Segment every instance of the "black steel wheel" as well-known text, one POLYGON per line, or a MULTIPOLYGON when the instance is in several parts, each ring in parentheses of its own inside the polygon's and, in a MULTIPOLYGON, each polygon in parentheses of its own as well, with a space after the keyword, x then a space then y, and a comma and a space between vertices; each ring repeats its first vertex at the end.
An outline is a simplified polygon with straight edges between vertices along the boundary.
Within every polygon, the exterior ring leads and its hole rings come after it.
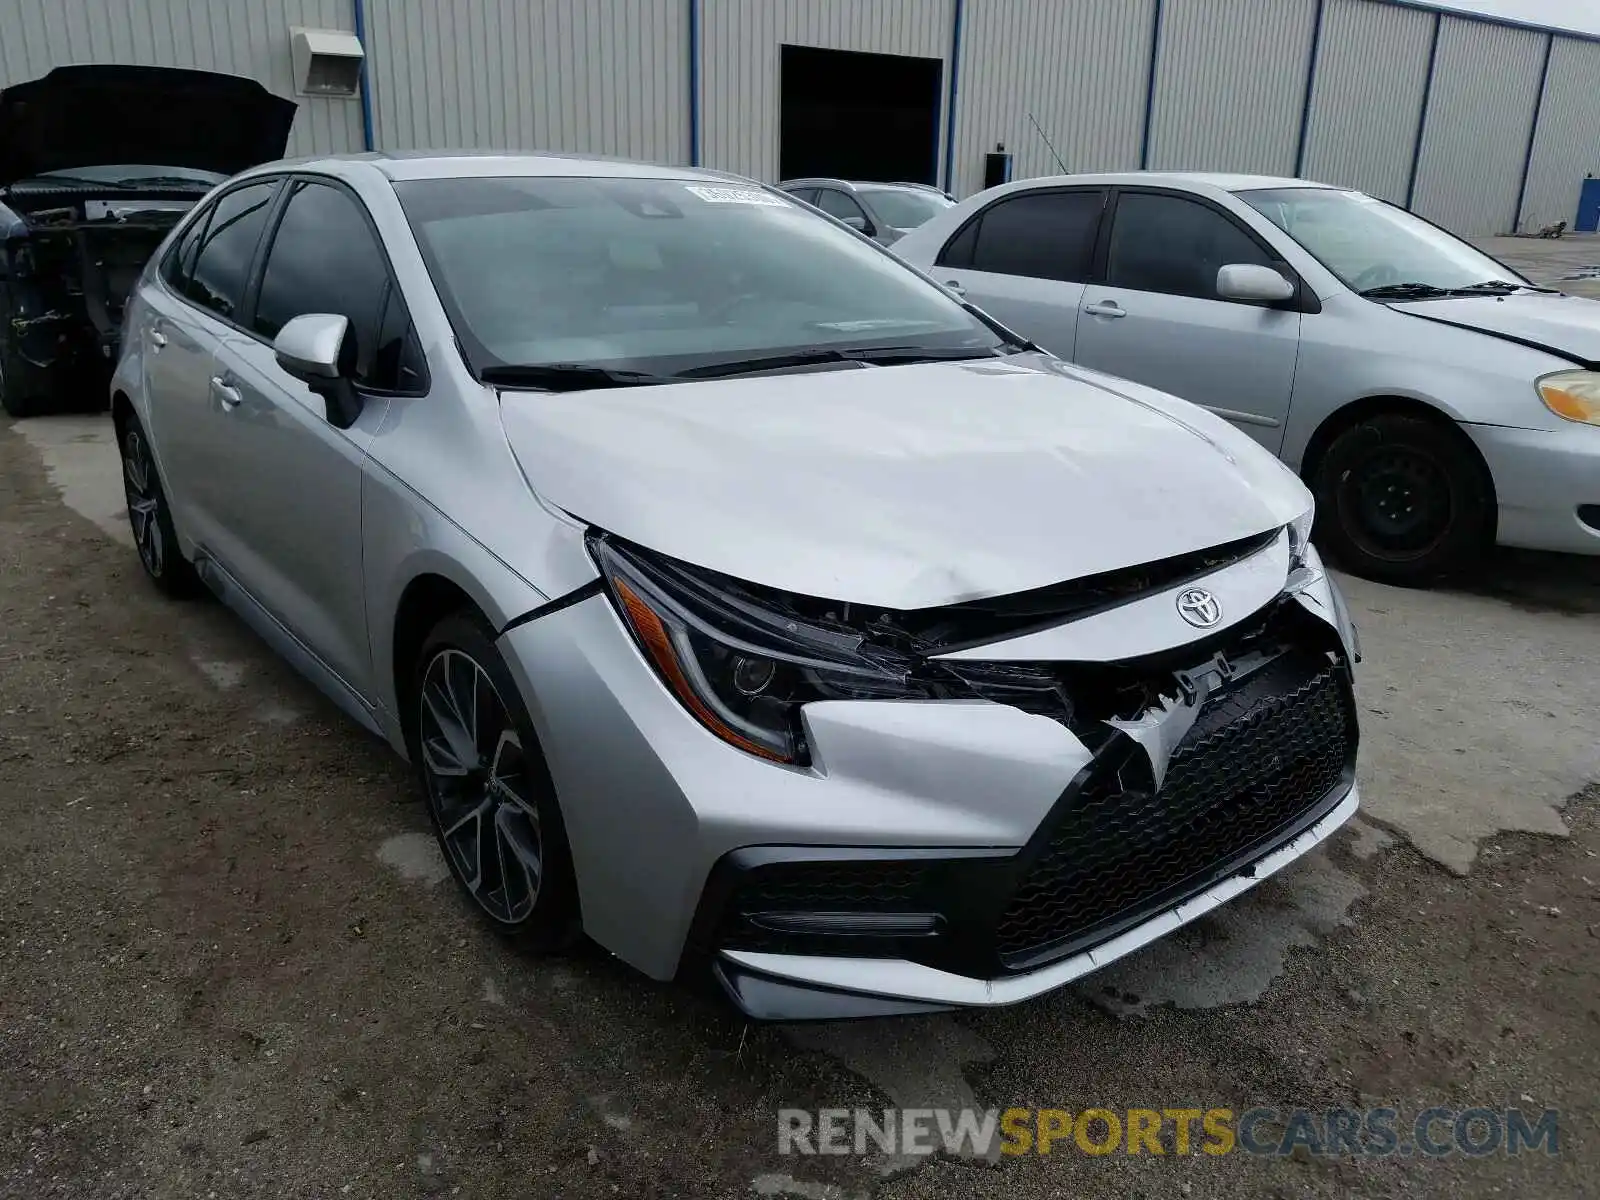
POLYGON ((190 596, 198 590, 198 580, 192 565, 181 554, 167 503, 144 432, 136 419, 129 418, 120 431, 124 488, 130 525, 140 561, 150 579, 166 594, 176 597, 190 596))
POLYGON ((1495 512, 1492 481, 1466 436, 1442 421, 1387 412, 1358 423, 1336 437, 1316 467, 1311 483, 1318 500, 1318 540, 1331 556, 1358 575, 1407 586, 1432 583, 1471 564, 1492 544, 1495 512))
POLYGON ((426 641, 418 661, 414 687, 413 754, 439 844, 453 877, 492 926, 538 952, 564 948, 578 936, 576 890, 566 838, 550 776, 520 697, 484 623, 473 615, 457 614, 440 621, 426 641))

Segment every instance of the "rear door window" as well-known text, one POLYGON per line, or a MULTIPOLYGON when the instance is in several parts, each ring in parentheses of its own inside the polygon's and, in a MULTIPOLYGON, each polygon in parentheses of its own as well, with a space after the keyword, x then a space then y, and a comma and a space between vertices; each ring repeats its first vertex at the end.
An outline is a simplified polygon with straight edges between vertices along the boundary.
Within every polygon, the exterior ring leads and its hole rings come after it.
POLYGON ((818 193, 817 206, 830 215, 842 220, 853 218, 866 222, 866 214, 860 205, 853 198, 834 188, 821 188, 818 193))
POLYGON ((965 266, 985 272, 1071 282, 1082 282, 1089 278, 1095 240, 1104 203, 1103 191, 1084 191, 1027 193, 997 201, 947 247, 944 265, 965 266), (962 264, 949 260, 951 252, 971 257, 962 264))
MULTIPOLYGON (((197 256, 182 285, 183 293, 196 304, 231 322, 237 322, 244 300, 250 269, 271 208, 277 185, 276 180, 242 187, 226 193, 216 201, 204 231, 197 241, 197 256)), ((179 263, 180 273, 187 264, 179 263)))

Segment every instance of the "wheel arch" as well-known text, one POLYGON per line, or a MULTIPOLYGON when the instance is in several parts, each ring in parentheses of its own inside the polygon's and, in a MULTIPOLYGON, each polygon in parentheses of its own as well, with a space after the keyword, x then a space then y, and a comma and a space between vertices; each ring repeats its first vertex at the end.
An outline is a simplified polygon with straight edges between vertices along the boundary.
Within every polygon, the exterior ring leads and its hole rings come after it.
POLYGON ((1330 413, 1313 431, 1301 456, 1299 473, 1303 482, 1313 489, 1316 472, 1328 449, 1339 435, 1362 422, 1378 415, 1393 414, 1410 416, 1427 421, 1448 432, 1468 451, 1479 467, 1493 504, 1498 501, 1492 473, 1483 455, 1472 438, 1465 433, 1458 422, 1442 409, 1421 399, 1401 395, 1381 394, 1362 397, 1330 413))
POLYGON ((396 713, 408 752, 412 749, 416 723, 412 700, 416 659, 430 631, 449 614, 465 610, 474 611, 492 624, 482 604, 457 580, 435 570, 427 570, 413 577, 403 589, 395 611, 390 640, 392 684, 396 703, 396 713))

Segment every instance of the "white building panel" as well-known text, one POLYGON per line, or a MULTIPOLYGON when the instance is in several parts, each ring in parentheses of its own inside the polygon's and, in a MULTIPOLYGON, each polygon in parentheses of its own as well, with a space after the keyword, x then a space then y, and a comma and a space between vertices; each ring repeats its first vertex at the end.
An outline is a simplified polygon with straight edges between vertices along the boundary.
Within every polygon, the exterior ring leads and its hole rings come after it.
POLYGON ((948 57, 952 39, 953 0, 701 0, 702 164, 771 182, 779 178, 780 52, 783 44, 886 54, 907 55, 944 60, 945 73, 941 90, 940 147, 944 146, 943 98, 948 92, 948 57))
POLYGON ((376 145, 380 148, 486 148, 541 149, 613 155, 675 164, 689 161, 688 9, 680 0, 366 0, 376 145))
POLYGON ((1465 236, 1490 235, 1509 231, 1514 218, 1545 47, 1545 35, 1528 30, 1444 17, 1441 26, 1412 205, 1417 212, 1465 236))
POLYGON ((1521 228, 1531 231, 1564 219, 1571 226, 1575 218, 1583 177, 1600 171, 1600 43, 1557 37, 1552 43, 1548 71, 1522 209, 1521 228))
POLYGON ((1072 3, 1041 3, 1037 0, 967 0, 959 62, 954 191, 962 197, 982 187, 984 155, 1001 142, 1012 155, 1015 178, 1055 174, 1061 170, 1045 139, 1049 140, 1068 172, 1136 169, 1139 165, 1155 0, 1076 0, 1072 3))
POLYGON ((1301 174, 1310 179, 1357 188, 1395 203, 1405 202, 1420 119, 1435 18, 1426 12, 1360 0, 1326 0, 1301 174))
POLYGON ((1316 0, 1165 0, 1159 37, 1148 165, 1153 169, 1221 170, 1289 175, 1294 172, 1316 0))
POLYGON ((290 27, 297 26, 343 30, 352 29, 352 7, 348 0, 275 0, 271 3, 221 3, 211 0, 0 0, 0 87, 43 75, 54 66, 89 63, 119 63, 204 69, 251 77, 299 105, 287 152, 294 155, 362 150, 362 125, 359 98, 316 98, 296 95, 292 68, 290 27))

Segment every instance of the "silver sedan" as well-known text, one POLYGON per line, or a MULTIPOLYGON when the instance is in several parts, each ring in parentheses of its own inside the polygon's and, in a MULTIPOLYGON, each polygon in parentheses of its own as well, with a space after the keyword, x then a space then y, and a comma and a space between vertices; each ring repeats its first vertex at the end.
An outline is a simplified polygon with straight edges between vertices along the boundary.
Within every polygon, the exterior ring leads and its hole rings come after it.
POLYGON ((112 396, 134 531, 145 572, 169 594, 207 585, 350 714, 413 762, 449 870, 491 926, 536 949, 559 948, 582 931, 650 976, 717 980, 746 1012, 764 1017, 865 1015, 1017 1001, 1063 984, 1219 905, 1324 839, 1356 809, 1355 632, 1310 540, 1311 495, 1274 457, 1207 412, 1145 387, 1102 381, 1027 346, 843 225, 768 188, 711 173, 564 157, 395 157, 275 163, 229 180, 180 223, 136 286, 112 396))
POLYGON ((1438 226, 1363 193, 1291 179, 1234 175, 1131 173, 1030 179, 991 189, 932 219, 896 243, 893 251, 1062 358, 1182 396, 1228 419, 1303 475, 1318 498, 1318 543, 1358 573, 1394 582, 1423 583, 1471 562, 1490 544, 1600 555, 1600 304, 1543 289, 1438 226))

